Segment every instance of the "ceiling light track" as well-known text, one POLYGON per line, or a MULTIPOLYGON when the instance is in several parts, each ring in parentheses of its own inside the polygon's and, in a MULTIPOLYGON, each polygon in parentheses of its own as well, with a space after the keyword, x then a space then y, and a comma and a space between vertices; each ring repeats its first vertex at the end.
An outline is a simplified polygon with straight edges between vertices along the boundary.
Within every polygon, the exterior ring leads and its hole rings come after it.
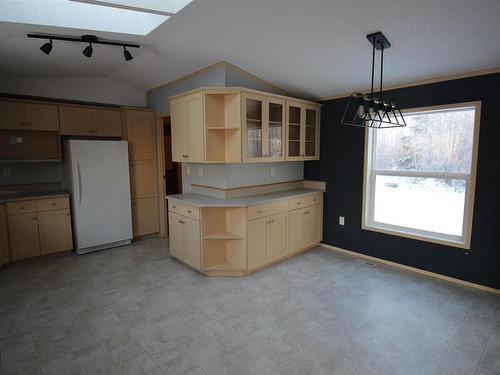
POLYGON ((65 41, 89 44, 82 52, 86 57, 91 58, 93 51, 93 44, 117 46, 123 47, 124 51, 123 53, 126 61, 129 61, 133 59, 132 54, 127 49, 127 47, 132 48, 140 48, 139 44, 101 39, 94 35, 84 35, 80 37, 69 36, 49 34, 36 34, 31 33, 27 34, 28 38, 44 39, 49 41, 40 47, 40 50, 46 54, 49 55, 52 50, 54 40, 65 41))

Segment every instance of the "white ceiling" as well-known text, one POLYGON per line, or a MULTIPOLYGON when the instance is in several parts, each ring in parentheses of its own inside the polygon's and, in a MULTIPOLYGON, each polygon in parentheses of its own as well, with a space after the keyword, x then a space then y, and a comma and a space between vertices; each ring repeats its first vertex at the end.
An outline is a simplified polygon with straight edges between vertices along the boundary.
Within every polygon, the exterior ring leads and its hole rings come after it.
POLYGON ((145 90, 158 86, 220 61, 226 60, 292 93, 306 97, 319 98, 368 87, 370 77, 371 47, 365 35, 381 29, 393 45, 385 54, 385 81, 388 85, 500 67, 500 1, 496 0, 288 0, 196 0, 145 37, 99 32, 100 37, 141 43, 142 47, 138 50, 133 49, 134 61, 124 62, 121 47, 95 46, 92 59, 85 58, 81 52, 84 46, 65 42, 54 43, 54 48, 48 57, 38 50, 44 41, 26 38, 26 32, 40 32, 82 35, 90 31, 0 22, 2 57, 0 61, 0 76, 19 77, 84 77, 109 78, 145 90))

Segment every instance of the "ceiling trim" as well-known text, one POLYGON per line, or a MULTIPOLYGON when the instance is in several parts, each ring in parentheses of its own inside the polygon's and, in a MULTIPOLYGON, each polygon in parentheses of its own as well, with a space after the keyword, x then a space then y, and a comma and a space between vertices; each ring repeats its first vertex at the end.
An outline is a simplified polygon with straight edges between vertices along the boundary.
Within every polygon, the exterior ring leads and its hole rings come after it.
POLYGON ((153 14, 166 16, 171 17, 175 15, 175 13, 166 12, 152 9, 131 6, 120 4, 112 3, 96 0, 69 0, 71 1, 89 4, 103 6, 111 8, 114 8, 134 11, 153 14))
MULTIPOLYGON (((491 74, 500 73, 500 67, 496 67, 498 68, 494 68, 471 72, 439 77, 424 80, 414 81, 409 82, 385 87, 384 90, 385 91, 416 86, 440 82, 459 79, 491 74)), ((320 98, 316 101, 326 101, 331 100, 338 99, 350 96, 354 92, 369 93, 370 89, 367 89, 360 90, 355 90, 351 92, 320 98)))

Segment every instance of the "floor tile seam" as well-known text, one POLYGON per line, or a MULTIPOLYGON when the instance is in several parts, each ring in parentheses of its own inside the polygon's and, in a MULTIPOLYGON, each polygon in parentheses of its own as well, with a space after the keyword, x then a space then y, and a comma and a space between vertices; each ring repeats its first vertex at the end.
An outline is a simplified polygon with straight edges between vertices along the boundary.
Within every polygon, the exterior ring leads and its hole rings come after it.
POLYGON ((494 321, 490 328, 490 330, 488 334, 488 338, 485 341, 482 348, 480 357, 476 368, 475 375, 477 375, 478 372, 483 358, 486 347, 490 339, 492 333, 497 322, 498 321, 500 321, 500 315, 497 315, 497 316, 494 321))

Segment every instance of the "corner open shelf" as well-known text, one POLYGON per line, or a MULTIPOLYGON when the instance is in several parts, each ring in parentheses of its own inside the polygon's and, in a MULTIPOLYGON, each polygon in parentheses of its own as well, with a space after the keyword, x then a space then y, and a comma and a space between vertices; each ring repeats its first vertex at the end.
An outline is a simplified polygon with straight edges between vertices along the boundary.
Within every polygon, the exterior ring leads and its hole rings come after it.
POLYGON ((245 208, 207 207, 202 209, 202 267, 204 271, 229 271, 242 272, 246 270, 246 212, 245 208))

